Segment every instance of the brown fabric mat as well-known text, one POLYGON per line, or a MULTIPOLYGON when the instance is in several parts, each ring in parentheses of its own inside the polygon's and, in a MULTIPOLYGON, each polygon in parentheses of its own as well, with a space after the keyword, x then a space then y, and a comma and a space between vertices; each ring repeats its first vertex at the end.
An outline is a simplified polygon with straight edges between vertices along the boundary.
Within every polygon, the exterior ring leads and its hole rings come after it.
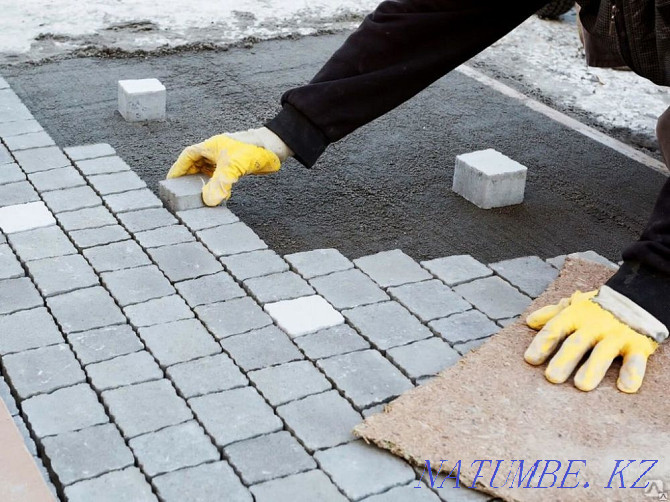
MULTIPOLYGON (((355 434, 423 468, 427 458, 436 469, 444 458, 447 472, 461 459, 460 479, 463 486, 471 487, 479 464, 472 465, 473 460, 488 459, 493 463, 485 463, 475 488, 506 500, 523 501, 660 500, 654 488, 640 489, 629 488, 651 463, 639 463, 648 459, 659 460, 638 485, 643 486, 650 480, 663 480, 670 501, 670 353, 667 342, 651 357, 642 389, 635 396, 619 392, 615 385, 620 363, 616 361, 599 387, 588 394, 577 390, 571 380, 561 385, 550 384, 544 377, 545 365, 534 367, 524 362, 523 354, 535 333, 520 321, 506 328, 427 384, 406 393, 387 406, 385 412, 370 417, 355 429, 355 434), (562 461, 556 486, 546 489, 534 488, 549 458, 562 461), (542 460, 529 488, 518 488, 518 459, 524 459, 523 474, 538 460, 542 460), (618 459, 637 461, 623 471, 626 489, 619 489, 619 476, 614 477, 611 489, 605 489, 618 459), (571 459, 585 459, 587 464, 573 463, 571 472, 579 471, 579 476, 566 476, 565 487, 580 483, 575 489, 559 488, 571 459), (504 487, 494 489, 489 485, 498 460, 504 460, 492 485, 504 487)), ((577 289, 588 291, 598 288, 613 272, 608 268, 589 262, 569 260, 556 281, 529 307, 530 311, 570 295, 577 289)), ((551 486, 552 476, 546 475, 541 486, 551 486)), ((520 486, 526 487, 528 476, 520 486)), ((549 473, 557 464, 550 464, 549 473)))

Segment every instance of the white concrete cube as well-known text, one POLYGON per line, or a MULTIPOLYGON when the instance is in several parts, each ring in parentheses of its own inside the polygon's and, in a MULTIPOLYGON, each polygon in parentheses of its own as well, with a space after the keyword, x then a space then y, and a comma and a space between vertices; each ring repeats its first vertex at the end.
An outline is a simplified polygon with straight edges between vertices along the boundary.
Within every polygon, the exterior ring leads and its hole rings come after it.
POLYGON ((202 190, 204 186, 209 180, 207 176, 199 174, 194 175, 189 175, 176 178, 163 180, 159 182, 159 195, 164 204, 174 212, 203 207, 202 194, 202 190))
POLYGON ((118 110, 125 120, 130 122, 143 121, 161 120, 165 119, 166 111, 166 89, 160 81, 154 78, 149 79, 131 80, 118 80, 118 110))
POLYGON ((482 209, 489 209, 523 203, 527 173, 526 167, 493 149, 487 149, 457 156, 452 190, 482 209))
POLYGON ((322 297, 318 295, 312 295, 291 300, 287 300, 266 304, 264 309, 290 337, 300 336, 344 323, 344 317, 337 311, 322 297))

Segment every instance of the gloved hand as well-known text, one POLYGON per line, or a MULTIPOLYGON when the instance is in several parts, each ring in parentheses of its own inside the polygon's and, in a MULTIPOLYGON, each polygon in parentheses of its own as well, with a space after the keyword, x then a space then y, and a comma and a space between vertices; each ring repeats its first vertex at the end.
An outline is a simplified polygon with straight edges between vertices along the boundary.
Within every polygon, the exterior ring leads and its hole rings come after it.
POLYGON ((576 387, 587 392, 598 386, 616 356, 623 356, 623 362, 617 382, 618 389, 627 393, 635 393, 641 386, 644 376, 648 357, 657 349, 659 343, 669 336, 667 328, 656 319, 629 299, 607 286, 603 286, 600 290, 587 293, 576 292, 572 297, 561 300, 558 304, 545 307, 530 314, 527 319, 528 326, 539 331, 526 351, 524 358, 530 364, 539 365, 549 358, 559 344, 564 343, 546 367, 545 376, 552 383, 564 383, 587 352, 593 349, 588 359, 577 372, 574 379, 576 387))
POLYGON ((228 134, 216 135, 200 143, 190 146, 183 150, 167 174, 168 179, 191 174, 204 173, 212 179, 203 187, 202 194, 204 203, 209 206, 215 206, 230 198, 232 185, 241 177, 248 174, 260 175, 273 173, 279 170, 282 162, 293 153, 285 143, 269 129, 264 128, 228 134))

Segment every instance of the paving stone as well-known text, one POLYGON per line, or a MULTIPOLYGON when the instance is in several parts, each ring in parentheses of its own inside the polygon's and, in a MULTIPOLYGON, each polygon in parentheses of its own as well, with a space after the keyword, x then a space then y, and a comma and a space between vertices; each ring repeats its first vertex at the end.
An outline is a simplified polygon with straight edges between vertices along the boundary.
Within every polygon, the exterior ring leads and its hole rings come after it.
POLYGON ((521 293, 513 287, 498 277, 489 277, 457 286, 455 289, 456 293, 462 296, 469 302, 489 317, 493 319, 501 319, 515 316, 523 312, 531 304, 531 299, 521 293))
POLYGON ((488 338, 483 338, 481 339, 471 340, 471 341, 454 345, 454 349, 462 355, 464 355, 470 351, 480 346, 486 342, 488 338))
POLYGON ((449 286, 453 286, 492 275, 493 271, 469 255, 456 255, 422 262, 420 263, 423 266, 449 286))
POLYGON ((31 203, 9 206, 0 208, 0 229, 4 234, 9 234, 31 230, 36 228, 47 227, 55 224, 56 220, 43 202, 31 202, 31 203))
POLYGON ((92 159, 100 157, 115 155, 115 150, 109 144, 103 143, 99 143, 95 144, 89 144, 67 147, 63 149, 64 153, 73 161, 77 161, 87 159, 92 159))
POLYGON ((132 169, 119 156, 106 156, 104 157, 86 160, 75 161, 76 167, 86 176, 115 173, 120 172, 129 171, 132 169))
POLYGON ((467 342, 473 340, 487 337, 498 332, 499 328, 496 324, 483 314, 476 310, 471 310, 429 323, 429 326, 437 332, 446 340, 451 344, 467 342))
POLYGON ((161 180, 159 183, 159 196, 166 206, 174 212, 190 210, 203 207, 202 190, 205 184, 209 181, 207 176, 198 174, 178 177, 177 178, 161 180))
POLYGON ((9 151, 3 146, 5 145, 0 144, 0 165, 8 164, 12 163, 14 159, 13 158, 9 151))
POLYGON ((168 376, 174 383, 184 397, 188 398, 248 385, 247 379, 229 357, 222 353, 171 366, 166 371, 168 376))
POLYGON ((19 182, 0 185, 0 207, 11 206, 39 201, 40 199, 37 193, 33 188, 31 184, 26 181, 21 181, 19 182))
POLYGON ((145 189, 134 190, 126 192, 107 195, 103 197, 104 200, 109 209, 115 213, 120 213, 150 208, 158 208, 162 207, 162 203, 150 190, 145 188, 145 189))
POLYGON ((209 502, 225 498, 225 502, 252 502, 252 498, 248 491, 242 484, 232 468, 225 462, 217 462, 184 469, 156 477, 153 481, 163 502, 209 502))
POLYGON ((0 400, 2 400, 10 413, 10 415, 18 415, 19 411, 16 405, 16 401, 11 393, 11 391, 4 378, 0 375, 0 400))
POLYGON ((21 135, 4 138, 5 143, 10 150, 15 151, 51 146, 55 145, 55 143, 51 137, 44 131, 37 132, 32 132, 21 135))
POLYGON ((309 359, 319 359, 332 356, 365 349, 369 348, 370 344, 349 326, 344 324, 335 327, 322 330, 308 335, 295 338, 294 341, 309 359))
POLYGON ((385 491, 396 485, 406 484, 415 479, 414 471, 406 462, 373 446, 365 444, 361 441, 352 443, 316 453, 315 457, 324 471, 329 474, 337 486, 352 500, 358 500, 367 496, 385 491))
POLYGON ((196 239, 184 225, 171 225, 173 226, 164 227, 135 234, 135 237, 143 248, 152 248, 188 242, 192 242, 196 239))
POLYGON ((9 279, 23 277, 25 273, 20 263, 17 259, 9 245, 5 244, 0 244, 0 280, 5 279, 9 279))
POLYGON ((320 249, 311 251, 297 253, 286 255, 285 258, 300 275, 307 279, 353 268, 354 264, 336 249, 320 249))
POLYGON ((288 403, 277 408, 277 412, 286 423, 289 430, 293 432, 308 450, 312 451, 330 447, 355 440, 351 432, 362 420, 361 416, 337 391, 333 390, 288 403))
POLYGON ((71 333, 124 323, 126 319, 107 291, 101 287, 94 287, 47 298, 47 304, 65 333, 71 333))
POLYGON ((189 399, 189 405, 206 429, 214 439, 218 446, 223 447, 231 443, 274 432, 282 429, 282 422, 254 389, 250 387, 245 387, 189 399), (221 420, 224 416, 227 420, 221 420))
POLYGON ((45 307, 40 307, 35 309, 25 310, 0 317, 0 355, 4 355, 60 343, 64 341, 53 319, 45 307), (39 326, 39 329, 26 330, 26 326, 39 326))
POLYGON ((390 295, 424 322, 447 316, 470 309, 471 305, 445 285, 440 281, 435 279, 433 280, 409 284, 402 286, 391 288, 388 291, 390 295))
POLYGON ((33 459, 41 475, 44 482, 47 486, 55 500, 59 499, 58 498, 58 494, 56 489, 51 479, 51 475, 44 466, 42 459, 36 456, 33 456, 33 459))
POLYGON ((316 278, 310 280, 310 284, 338 310, 350 308, 384 301, 389 299, 388 295, 382 290, 368 277, 359 270, 348 270, 316 278))
POLYGON ((73 232, 71 231, 103 227, 109 225, 115 225, 117 222, 113 215, 107 209, 102 206, 98 206, 91 208, 86 208, 74 211, 59 213, 56 217, 66 232, 73 232))
POLYGON ((278 255, 274 251, 267 249, 223 257, 220 259, 223 264, 237 280, 242 281, 251 278, 258 277, 288 271, 289 267, 287 263, 278 255))
POLYGON ((419 484, 420 488, 417 488, 417 482, 412 482, 407 486, 399 486, 381 494, 372 496, 364 499, 364 502, 405 502, 409 500, 413 502, 439 502, 440 500, 438 496, 434 493, 425 485, 423 483, 419 484))
POLYGON ((175 425, 186 421, 192 418, 192 414, 184 400, 179 397, 168 380, 162 379, 104 391, 101 396, 112 416, 126 438, 131 438, 146 433, 155 431, 170 425, 175 425))
POLYGON ((148 251, 158 266, 171 281, 175 282, 199 277, 215 273, 224 269, 221 265, 208 251, 201 243, 194 242, 156 248, 148 251))
POLYGON ((118 110, 125 120, 129 122, 164 120, 166 115, 166 88, 158 79, 152 78, 146 79, 118 80, 118 110))
POLYGON ((130 440, 129 444, 144 472, 151 477, 186 467, 191 467, 206 462, 220 459, 219 452, 206 435, 201 427, 194 420, 179 425, 168 427, 159 431, 143 435, 130 440))
POLYGON ((123 310, 132 325, 137 328, 152 326, 157 324, 168 323, 179 320, 193 318, 193 313, 183 300, 178 295, 172 295, 125 307, 123 310))
POLYGON ((12 122, 20 120, 29 119, 33 118, 33 117, 28 109, 11 89, 7 89, 0 91, 0 122, 12 122))
POLYGON ((83 257, 79 255, 67 255, 65 256, 55 257, 32 261, 27 263, 28 271, 43 296, 47 297, 64 293, 79 289, 95 286, 99 284, 99 279, 93 270, 83 257))
POLYGON ((127 467, 134 464, 133 454, 129 449, 115 426, 111 424, 105 424, 73 432, 69 432, 52 437, 44 438, 42 443, 52 469, 62 485, 68 485, 78 481, 96 477, 107 472, 127 467))
POLYGON ((40 306, 44 303, 37 290, 28 278, 18 278, 14 279, 0 280, 0 314, 10 314, 18 311, 40 306))
POLYGON ((361 411, 362 414, 366 419, 371 416, 376 414, 383 413, 387 405, 387 403, 383 403, 365 409, 361 411))
POLYGON ((18 151, 13 154, 19 164, 26 173, 31 173, 69 166, 71 161, 61 152, 59 148, 55 146, 39 148, 18 151))
POLYGON ((325 299, 317 295, 313 295, 291 300, 287 300, 265 305, 265 309, 276 322, 279 327, 292 337, 297 337, 323 329, 335 326, 344 323, 344 317, 331 306, 325 299))
POLYGON ((212 333, 219 339, 261 328, 272 324, 272 319, 258 306, 254 300, 249 297, 230 300, 225 302, 196 307, 197 316, 201 319, 211 333, 212 333))
POLYGON ((148 351, 139 351, 130 354, 121 356, 101 362, 87 365, 86 370, 92 386, 99 392, 105 390, 160 379, 164 377, 163 372, 148 351))
POLYGON ((188 319, 141 329, 139 331, 139 335, 149 350, 162 366, 166 367, 178 363, 188 361, 201 357, 221 353, 221 348, 203 326, 201 322, 195 319, 188 319))
POLYGON ((553 267, 536 256, 525 257, 502 261, 495 263, 489 265, 496 273, 505 279, 524 293, 534 298, 538 297, 558 275, 558 271, 553 267))
POLYGON ((194 231, 225 225, 240 221, 230 210, 223 206, 218 207, 209 207, 180 211, 176 213, 178 218, 188 227, 194 231))
POLYGON ((173 225, 177 222, 173 215, 163 208, 154 208, 119 214, 118 216, 122 223, 130 232, 135 233, 173 225))
POLYGON ((217 256, 230 255, 267 248, 267 244, 259 238, 257 234, 242 222, 239 222, 199 231, 196 234, 209 250, 217 256))
POLYGON ((489 495, 465 487, 462 481, 457 488, 456 483, 454 479, 446 479, 442 481, 443 476, 440 476, 439 484, 435 482, 436 486, 441 486, 436 492, 441 500, 447 502, 494 502, 500 499, 493 498, 489 495))
POLYGON ((0 136, 4 139, 18 135, 26 134, 34 132, 44 131, 39 122, 33 119, 24 119, 11 122, 0 123, 0 136))
POLYGON ((49 208, 55 213, 70 211, 86 208, 96 207, 101 205, 101 200, 95 192, 89 186, 82 186, 71 188, 48 192, 42 194, 43 199, 49 208))
POLYGON ((572 253, 567 256, 570 258, 576 258, 601 264, 609 267, 615 270, 618 270, 619 266, 611 261, 592 250, 582 252, 572 253))
POLYGON ((244 285, 250 290, 252 295, 261 303, 275 302, 283 300, 288 300, 308 295, 313 295, 314 291, 305 280, 293 272, 285 272, 276 274, 245 280, 244 285))
POLYGON ((89 248, 84 250, 83 254, 97 272, 100 273, 138 267, 147 265, 151 265, 152 262, 142 248, 133 240, 123 241, 89 248))
POLYGON ((567 257, 567 255, 560 255, 553 258, 547 259, 546 262, 558 270, 560 270, 563 266, 567 257))
POLYGON ((9 84, 8 83, 4 78, 0 77, 0 89, 6 89, 10 88, 9 84))
POLYGON ((3 365, 10 383, 20 398, 25 399, 37 394, 48 393, 60 388, 84 382, 86 377, 79 363, 67 344, 59 344, 3 356, 3 365))
POLYGON ((70 165, 66 167, 33 173, 28 173, 28 178, 38 191, 44 192, 86 185, 86 182, 76 169, 70 165))
POLYGON ((516 322, 519 318, 519 316, 511 318, 507 319, 499 320, 496 323, 500 326, 504 328, 516 322))
POLYGON ((330 383, 310 361, 296 361, 251 372, 248 375, 256 387, 273 407, 328 390, 333 387, 330 383))
POLYGON ((122 325, 111 326, 68 335, 68 340, 83 365, 87 365, 93 363, 103 361, 142 350, 144 347, 140 340, 129 325, 126 324, 122 325))
POLYGON ((185 300, 192 307, 225 301, 246 296, 245 291, 225 272, 220 272, 215 274, 206 276, 191 280, 180 282, 175 285, 179 293, 185 300))
POLYGON ((15 415, 12 418, 24 441, 26 448, 32 456, 37 456, 38 454, 36 446, 24 421, 19 413, 17 408, 15 415))
POLYGON ((70 235, 77 246, 83 249, 95 246, 107 244, 124 240, 130 239, 130 235, 124 228, 119 225, 109 225, 97 228, 92 228, 70 232, 70 235))
POLYGON ((104 273, 101 276, 104 283, 122 307, 130 305, 144 302, 151 299, 158 298, 174 294, 175 290, 169 282, 155 265, 135 268, 104 273))
POLYGON ((430 274, 409 256, 399 250, 394 250, 377 253, 354 260, 355 265, 370 277, 378 284, 383 287, 398 286, 404 284, 426 280, 431 278, 430 274))
POLYGON ((220 342, 223 347, 244 371, 248 371, 296 360, 303 358, 302 354, 290 340, 286 334, 274 326, 268 327, 246 333, 225 338, 220 342), (268 351, 268 347, 273 348, 268 351))
POLYGON ((435 337, 428 339, 416 342, 403 346, 390 349, 386 354, 392 362, 398 366, 412 379, 417 379, 422 377, 435 375, 444 369, 456 363, 460 358, 460 354, 453 349, 445 342, 439 338, 435 337))
POLYGON ((22 402, 22 409, 35 435, 40 438, 86 428, 92 426, 109 422, 108 418, 94 391, 86 383, 57 390, 49 394, 37 395, 22 402))
POLYGON ((140 470, 135 467, 129 467, 120 471, 114 471, 93 479, 79 482, 65 488, 65 492, 68 502, 116 502, 126 500, 136 502, 154 502, 158 501, 140 470))
POLYGON ((93 175, 88 175, 88 181, 101 196, 119 193, 146 188, 146 185, 137 174, 132 171, 125 171, 107 174, 93 175))
POLYGON ((282 478, 255 485, 250 488, 256 502, 310 502, 314 501, 325 502, 346 502, 347 500, 338 490, 328 477, 321 471, 313 470, 308 472, 282 478))
POLYGON ((5 184, 18 182, 26 180, 26 176, 16 163, 11 163, 1 164, 0 162, 0 184, 5 184))

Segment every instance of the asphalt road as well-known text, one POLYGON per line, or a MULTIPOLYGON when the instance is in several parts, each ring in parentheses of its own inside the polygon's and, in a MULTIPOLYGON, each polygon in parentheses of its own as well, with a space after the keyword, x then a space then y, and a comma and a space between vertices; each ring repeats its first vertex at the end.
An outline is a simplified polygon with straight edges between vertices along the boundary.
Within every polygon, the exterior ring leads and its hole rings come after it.
MULTIPOLYGON (((592 249, 616 261, 623 247, 639 235, 665 178, 660 174, 566 128, 459 74, 450 74, 396 110, 331 147, 312 171, 291 160, 278 175, 240 181, 228 206, 280 254, 334 246, 351 258, 399 247, 417 260, 466 253, 486 262, 532 254, 545 258, 565 253, 592 249), (485 212, 450 191, 455 155, 492 147, 529 167, 525 204, 485 212)), ((327 35, 296 40, 266 42, 249 49, 222 51, 194 51, 134 58, 81 58, 43 64, 0 68, 17 93, 60 146, 100 142, 109 142, 154 190, 182 148, 216 133, 256 127, 276 112, 282 91, 307 81, 343 40, 344 35, 327 35), (118 79, 158 77, 168 88, 168 120, 162 123, 127 124, 116 111, 116 83, 118 79)))

